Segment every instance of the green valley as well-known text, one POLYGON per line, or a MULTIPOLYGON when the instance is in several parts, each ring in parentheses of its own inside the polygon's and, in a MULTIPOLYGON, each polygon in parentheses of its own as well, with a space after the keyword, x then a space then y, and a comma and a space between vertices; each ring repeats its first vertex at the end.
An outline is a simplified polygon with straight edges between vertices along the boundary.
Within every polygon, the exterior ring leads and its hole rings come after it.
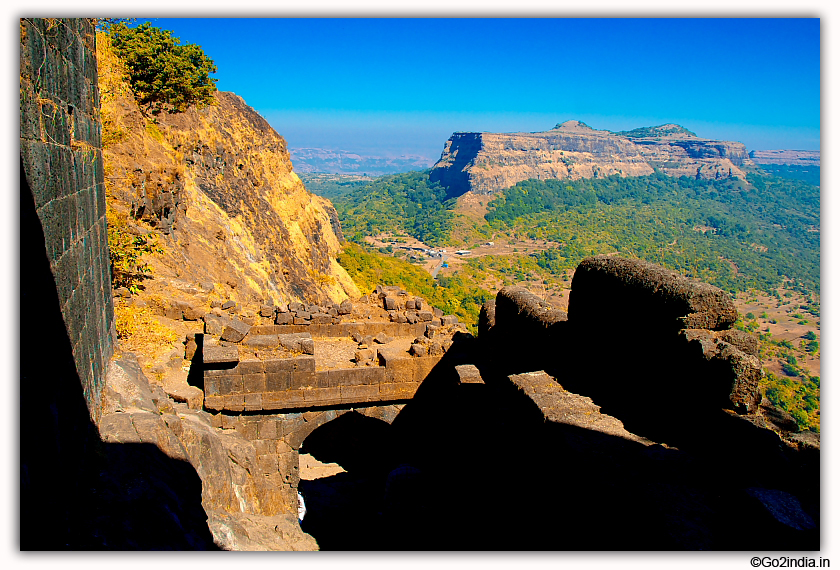
POLYGON ((748 302, 762 298, 760 314, 776 311, 776 318, 743 317, 738 326, 759 334, 766 371, 765 388, 767 397, 794 415, 801 426, 819 430, 819 342, 811 336, 819 331, 820 265, 820 193, 818 168, 767 166, 747 174, 747 181, 733 177, 714 180, 668 176, 660 172, 640 177, 613 176, 578 180, 525 180, 497 194, 478 197, 482 216, 465 214, 462 201, 446 198, 446 188, 429 181, 428 170, 383 176, 335 197, 334 202, 346 235, 352 242, 339 260, 363 290, 380 282, 413 289, 475 328, 480 304, 503 285, 523 285, 565 310, 573 271, 584 257, 610 253, 647 260, 729 291, 738 299, 739 307, 753 306, 748 302), (467 247, 469 255, 451 257, 436 279, 418 266, 397 258, 405 253, 394 247, 371 248, 369 236, 392 236, 392 243, 403 241, 396 236, 410 236, 430 247, 467 247), (790 316, 806 311, 805 321, 790 316), (794 327, 781 329, 772 320, 794 327))

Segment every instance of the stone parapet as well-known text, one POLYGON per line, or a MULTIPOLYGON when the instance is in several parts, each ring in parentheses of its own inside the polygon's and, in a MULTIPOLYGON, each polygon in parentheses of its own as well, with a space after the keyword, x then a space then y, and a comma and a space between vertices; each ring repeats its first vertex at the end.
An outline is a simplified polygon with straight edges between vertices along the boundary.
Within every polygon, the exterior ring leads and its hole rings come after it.
POLYGON ((221 360, 211 351, 212 362, 204 361, 204 407, 210 410, 237 412, 313 408, 386 401, 398 401, 412 398, 420 385, 441 357, 411 357, 404 353, 382 351, 379 355, 381 366, 316 371, 314 356, 265 360, 221 360))

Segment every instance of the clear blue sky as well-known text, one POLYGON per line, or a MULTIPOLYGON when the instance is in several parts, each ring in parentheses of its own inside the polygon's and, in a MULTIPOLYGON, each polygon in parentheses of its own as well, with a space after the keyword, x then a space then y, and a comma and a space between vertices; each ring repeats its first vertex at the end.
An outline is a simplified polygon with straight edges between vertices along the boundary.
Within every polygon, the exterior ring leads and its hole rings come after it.
POLYGON ((742 141, 750 149, 820 149, 820 19, 192 19, 162 18, 150 20, 159 27, 170 30, 185 43, 200 44, 218 66, 218 88, 236 93, 265 117, 292 147, 325 147, 367 152, 417 153, 436 159, 453 131, 542 131, 568 119, 580 119, 596 129, 622 130, 671 122, 682 124, 702 137, 742 141))

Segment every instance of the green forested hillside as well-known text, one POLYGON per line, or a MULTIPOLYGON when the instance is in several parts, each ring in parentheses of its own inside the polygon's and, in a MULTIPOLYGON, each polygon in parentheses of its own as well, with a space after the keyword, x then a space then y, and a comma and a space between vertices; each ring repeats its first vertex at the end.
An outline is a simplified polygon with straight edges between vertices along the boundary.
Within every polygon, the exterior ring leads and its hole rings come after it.
POLYGON ((756 288, 771 292, 789 278, 796 289, 819 292, 819 188, 801 181, 750 175, 750 186, 738 180, 704 181, 686 177, 674 178, 657 173, 646 177, 564 181, 554 180, 521 182, 492 201, 486 219, 492 228, 536 238, 560 242, 561 246, 545 255, 545 262, 556 270, 573 268, 584 256, 614 252, 651 261, 734 292, 756 288))
MULTIPOLYGON (((676 178, 657 173, 648 176, 623 178, 617 175, 603 179, 523 181, 503 192, 490 203, 485 226, 476 228, 477 235, 505 234, 513 238, 548 239, 562 245, 540 255, 539 265, 550 272, 572 269, 586 256, 613 252, 654 262, 734 292, 754 288, 771 292, 784 283, 797 290, 820 293, 820 188, 802 180, 750 174, 747 183, 737 179, 710 181, 686 177, 676 178)), ((428 171, 385 176, 334 200, 346 235, 353 241, 361 242, 364 236, 388 231, 408 234, 433 246, 450 245, 455 200, 445 200, 445 189, 429 182, 428 171)))
POLYGON ((378 284, 399 286, 423 297, 432 305, 441 309, 447 314, 455 314, 475 333, 478 316, 481 305, 496 294, 479 287, 469 280, 459 275, 434 279, 425 270, 406 261, 369 251, 359 244, 348 243, 338 258, 339 264, 346 269, 364 294, 369 293, 378 284))
POLYGON ((360 242, 364 236, 378 234, 386 231, 407 233, 432 246, 438 246, 446 243, 452 227, 452 211, 456 200, 445 200, 446 192, 440 185, 429 181, 429 171, 423 171, 384 176, 335 200, 334 204, 339 215, 345 235, 353 241, 360 242))
MULTIPOLYGON (((617 252, 626 257, 641 258, 716 285, 731 292, 766 291, 778 301, 795 289, 811 300, 800 309, 819 319, 820 263, 820 187, 807 183, 815 176, 814 170, 777 168, 779 176, 750 174, 747 182, 735 179, 713 181, 669 177, 659 173, 644 177, 579 180, 527 180, 507 189, 490 202, 484 222, 472 228, 479 242, 490 238, 513 245, 512 254, 470 257, 458 272, 434 280, 423 268, 349 244, 339 261, 363 289, 381 283, 398 285, 422 295, 447 312, 456 314, 474 330, 481 302, 494 294, 476 285, 494 281, 503 284, 540 283, 547 289, 567 287, 569 276, 582 259, 595 254, 617 252), (524 256, 515 248, 526 239, 549 241, 549 246, 524 256)), ((382 232, 406 233, 434 246, 451 245, 455 201, 444 201, 446 190, 429 183, 428 172, 412 172, 378 179, 335 201, 346 234, 354 241, 382 232)), ((749 313, 738 326, 759 333, 764 358, 781 360, 783 375, 768 373, 762 385, 771 401, 792 413, 802 428, 819 431, 819 377, 811 376, 796 363, 807 354, 815 354, 820 345, 815 339, 803 340, 802 345, 774 339, 759 330, 749 313)))
POLYGON ((364 187, 372 181, 371 177, 360 175, 354 175, 319 173, 312 174, 306 173, 300 173, 299 176, 308 191, 331 200, 335 201, 340 198, 359 188, 364 187))
POLYGON ((820 186, 820 166, 808 166, 788 165, 761 165, 760 169, 772 176, 791 179, 800 180, 816 186, 820 186))

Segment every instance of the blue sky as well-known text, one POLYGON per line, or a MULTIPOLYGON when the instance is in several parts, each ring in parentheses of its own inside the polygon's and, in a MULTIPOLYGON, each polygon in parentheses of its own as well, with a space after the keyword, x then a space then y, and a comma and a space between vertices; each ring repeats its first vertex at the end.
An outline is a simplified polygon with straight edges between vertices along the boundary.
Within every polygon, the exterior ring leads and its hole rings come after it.
POLYGON ((185 43, 200 44, 218 66, 218 88, 236 93, 265 117, 292 147, 326 147, 373 153, 414 153, 436 159, 453 131, 541 131, 567 119, 579 119, 598 129, 621 130, 670 122, 679 123, 703 137, 745 142, 749 149, 787 148, 816 150, 820 148, 820 19, 195 19, 153 18, 154 25, 170 30, 185 43))

